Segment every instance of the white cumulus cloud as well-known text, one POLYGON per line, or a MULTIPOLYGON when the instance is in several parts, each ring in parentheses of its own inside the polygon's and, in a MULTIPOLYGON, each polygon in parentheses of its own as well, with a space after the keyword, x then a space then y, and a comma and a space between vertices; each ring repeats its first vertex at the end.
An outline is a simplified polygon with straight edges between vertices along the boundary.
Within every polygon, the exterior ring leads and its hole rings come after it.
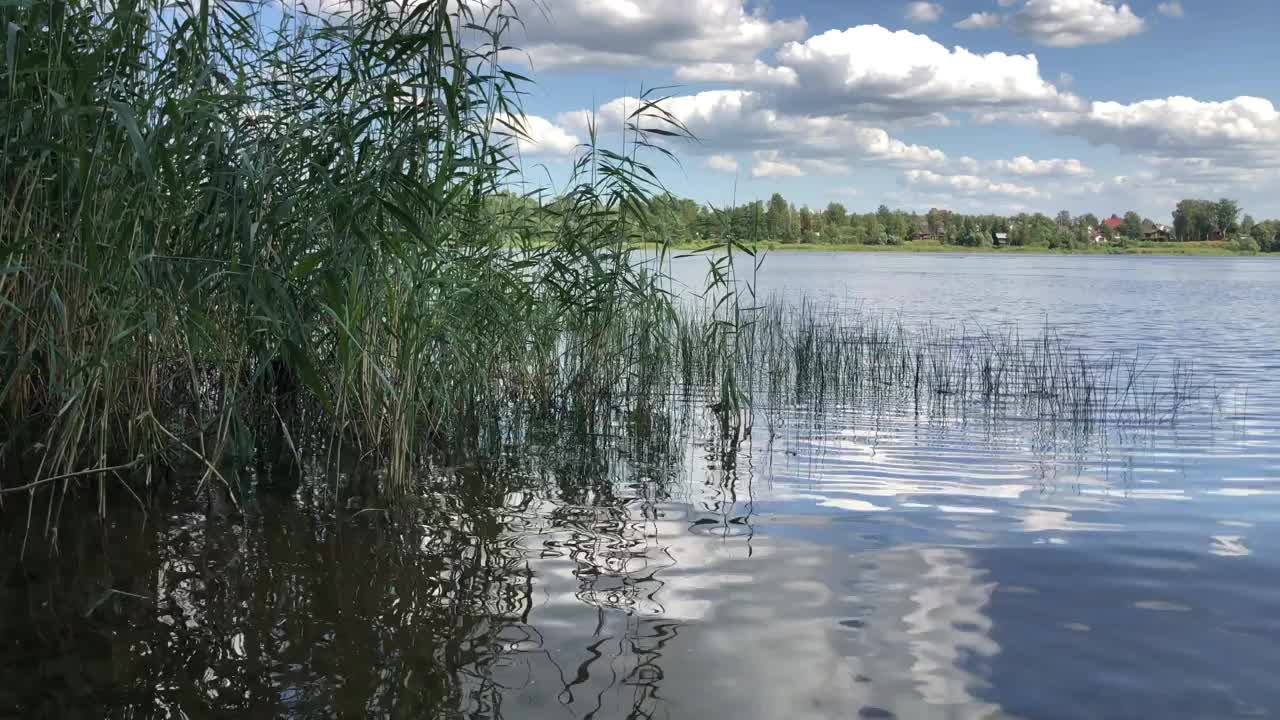
POLYGON ((762 10, 748 10, 744 0, 514 0, 527 36, 511 38, 525 50, 538 70, 569 66, 658 66, 707 63, 741 63, 750 65, 760 53, 787 41, 804 37, 807 23, 801 18, 778 20, 767 18, 762 10))
POLYGON ((995 28, 1002 24, 1002 19, 998 14, 990 12, 975 12, 966 18, 954 24, 955 28, 966 30, 995 28))
POLYGON ((779 150, 760 150, 753 153, 752 177, 795 177, 813 174, 834 175, 850 172, 850 167, 842 162, 819 158, 798 158, 786 156, 779 150))
POLYGON ((796 163, 782 160, 778 151, 757 151, 753 156, 753 162, 751 172, 752 177, 800 177, 807 173, 796 163))
POLYGON ((986 178, 972 175, 953 175, 941 174, 928 170, 907 170, 902 177, 908 185, 967 196, 997 195, 1007 197, 1025 199, 1039 199, 1044 195, 1035 188, 1018 184, 993 181, 986 178))
POLYGON ((1035 160, 1022 154, 1009 160, 997 160, 990 165, 994 171, 1026 177, 1081 177, 1093 175, 1093 170, 1086 166, 1079 159, 1057 159, 1035 160))
POLYGON ((714 154, 706 159, 706 165, 710 168, 717 171, 729 173, 736 172, 738 165, 738 161, 733 155, 727 154, 714 154))
POLYGON ((939 21, 944 13, 944 9, 941 4, 934 2, 926 2, 922 0, 908 3, 905 15, 907 20, 917 23, 931 23, 939 21))
POLYGON ((1173 0, 1169 2, 1162 2, 1157 5, 1157 11, 1163 15, 1174 18, 1182 18, 1184 15, 1184 8, 1179 0, 1173 0))
POLYGON ((1174 177, 1187 184, 1199 184, 1220 194, 1227 194, 1239 189, 1242 185, 1257 186, 1274 183, 1280 176, 1274 168, 1244 168, 1225 164, 1210 158, 1168 157, 1146 155, 1142 155, 1137 158, 1147 169, 1138 173, 1161 177, 1174 177))
POLYGON ((980 55, 962 47, 948 48, 926 36, 906 31, 891 31, 878 25, 866 25, 829 31, 800 42, 789 42, 777 51, 777 62, 796 71, 798 85, 779 92, 786 107, 821 108, 827 112, 859 112, 874 116, 900 118, 1000 106, 1068 107, 1077 104, 1077 99, 1060 91, 1042 77, 1036 56, 993 52, 980 55))
POLYGON ((1082 137, 1095 144, 1116 146, 1123 149, 1170 157, 1202 157, 1227 159, 1244 166, 1275 166, 1280 163, 1280 112, 1268 99, 1244 96, 1225 101, 1201 101, 1190 97, 1176 96, 1130 103, 1108 102, 1093 102, 1083 110, 1062 112, 1046 111, 1029 114, 1021 117, 1053 130, 1082 137))
POLYGON ((1146 27, 1145 21, 1134 13, 1128 4, 1117 4, 1111 0, 1027 0, 1026 4, 1009 18, 1009 23, 1015 32, 1035 42, 1052 47, 1071 47, 1110 42, 1142 32, 1146 27))
POLYGON ((773 67, 757 59, 749 63, 700 63, 678 67, 675 72, 676 79, 685 82, 718 82, 754 85, 779 85, 783 86, 796 84, 796 74, 792 69, 784 67, 773 67))
POLYGON ((540 116, 526 114, 521 118, 502 114, 495 119, 495 129, 499 132, 513 137, 521 154, 563 156, 572 155, 581 143, 579 138, 547 119, 540 116))
MULTIPOLYGON (((775 109, 772 96, 758 91, 734 90, 716 90, 667 98, 660 102, 660 107, 684 124, 698 140, 698 144, 683 146, 690 151, 716 153, 774 151, 778 154, 755 157, 756 162, 789 164, 800 170, 818 173, 832 173, 845 170, 850 163, 869 162, 883 166, 911 168, 942 167, 947 163, 947 154, 935 148, 905 142, 892 136, 882 128, 865 125, 843 116, 794 114, 775 109)), ((617 98, 604 104, 595 115, 601 128, 620 127, 624 117, 640 103, 636 98, 617 98)), ((560 124, 574 130, 585 129, 589 113, 578 111, 560 116, 560 124)), ((767 172, 786 172, 766 164, 767 172)))

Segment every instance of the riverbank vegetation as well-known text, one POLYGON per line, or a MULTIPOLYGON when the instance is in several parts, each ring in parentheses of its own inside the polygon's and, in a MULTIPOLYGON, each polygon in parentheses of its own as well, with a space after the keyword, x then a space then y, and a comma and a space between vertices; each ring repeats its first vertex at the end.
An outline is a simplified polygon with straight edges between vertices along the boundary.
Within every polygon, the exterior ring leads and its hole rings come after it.
POLYGON ((774 247, 824 246, 851 249, 886 248, 923 250, 933 248, 1034 248, 1042 251, 1147 253, 1160 250, 1162 254, 1227 254, 1280 251, 1280 220, 1256 221, 1247 214, 1242 217, 1238 202, 1227 199, 1217 201, 1185 200, 1174 209, 1172 226, 1158 224, 1131 211, 1101 220, 1093 214, 1074 216, 1064 210, 1052 218, 1039 213, 1010 216, 962 214, 936 208, 922 214, 880 206, 875 213, 856 214, 835 201, 818 210, 792 204, 777 192, 767 202, 755 201, 720 212, 688 199, 665 195, 654 198, 655 220, 650 239, 693 246, 715 240, 726 228, 739 240, 774 247))
MULTIPOLYGON (((861 244, 785 243, 774 241, 766 241, 749 244, 752 249, 759 252, 780 250, 792 251, 857 252, 885 253, 890 252, 953 254, 1063 254, 1193 256, 1230 256, 1255 254, 1260 251, 1251 245, 1242 246, 1238 243, 1221 241, 1195 242, 1176 242, 1143 241, 1116 243, 1097 243, 1052 247, 1045 245, 980 245, 976 246, 947 244, 932 240, 911 240, 898 244, 861 244)), ((663 245, 668 250, 680 252, 696 251, 705 247, 706 242, 686 242, 663 245)))

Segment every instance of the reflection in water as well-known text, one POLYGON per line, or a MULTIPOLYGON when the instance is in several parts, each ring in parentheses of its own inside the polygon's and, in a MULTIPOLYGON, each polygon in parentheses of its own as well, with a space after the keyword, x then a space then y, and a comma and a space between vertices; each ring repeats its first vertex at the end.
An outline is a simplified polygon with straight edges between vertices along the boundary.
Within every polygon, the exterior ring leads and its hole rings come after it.
MULTIPOLYGON (((71 717, 104 707, 109 717, 182 717, 243 712, 256 716, 656 717, 731 711, 740 717, 775 717, 797 706, 817 715, 837 715, 850 707, 986 707, 966 689, 980 682, 956 665, 964 652, 995 653, 981 609, 990 593, 963 551, 928 547, 885 549, 872 540, 854 554, 856 574, 829 585, 848 571, 845 554, 807 541, 760 537, 753 528, 752 452, 714 432, 688 449, 705 471, 672 478, 673 468, 591 453, 546 464, 511 457, 434 477, 417 507, 343 509, 315 499, 323 487, 302 486, 293 496, 257 495, 241 515, 225 513, 215 494, 184 512, 149 517, 122 505, 106 526, 64 524, 56 562, 7 565, 3 612, 6 670, 27 668, 29 683, 4 683, 3 709, 37 716, 71 717)), ((54 551, 36 535, 32 554, 54 551)), ((9 527, 5 542, 17 541, 22 528, 9 527)))
MULTIPOLYGON (((1203 612, 1197 588, 1218 580, 1201 558, 1248 559, 1256 522, 1218 520, 1194 549, 1175 551, 1184 533, 1161 539, 1154 555, 1133 539, 1150 507, 1220 497, 1167 470, 1159 454, 1059 437, 1041 427, 1018 436, 1015 425, 976 422, 921 427, 911 415, 781 415, 789 431, 724 433, 705 410, 680 420, 695 441, 674 443, 662 432, 646 447, 584 441, 542 453, 527 448, 425 479, 421 499, 406 508, 361 507, 358 496, 336 510, 323 480, 289 495, 258 494, 241 515, 228 512, 213 491, 184 512, 148 517, 123 505, 106 526, 64 524, 55 561, 6 565, 0 619, 6 677, 22 668, 26 682, 0 684, 0 709, 31 716, 184 717, 241 713, 281 717, 875 717, 948 718, 1038 714, 1043 707, 1008 689, 1005 656, 1023 657, 1048 634, 1079 679, 1046 691, 1062 699, 1100 682, 1086 662, 1110 641, 1097 631, 1115 623, 1114 612, 1147 612, 1158 623, 1203 612), (1056 576, 1032 571, 1058 547, 1085 546, 1111 542, 1113 559, 1091 552, 1056 576), (1065 588, 1084 580, 1104 590, 1104 597, 1063 602, 1065 588), (1172 593, 1160 575, 1183 573, 1172 593)), ((1276 597, 1251 591, 1257 607, 1241 617, 1249 631, 1280 636, 1276 597)), ((1158 688, 1161 676, 1195 665, 1213 685, 1214 667, 1186 657, 1159 667, 1136 666, 1158 688)), ((4 543, 19 543, 22 527, 7 528, 4 543)), ((52 551, 37 534, 31 556, 52 551)), ((1266 704, 1225 695, 1242 709, 1266 704)), ((1225 638, 1201 633, 1200 642, 1221 645, 1225 638)), ((1267 694, 1246 682, 1243 694, 1267 694)), ((1153 529, 1175 516, 1155 515, 1153 529)))

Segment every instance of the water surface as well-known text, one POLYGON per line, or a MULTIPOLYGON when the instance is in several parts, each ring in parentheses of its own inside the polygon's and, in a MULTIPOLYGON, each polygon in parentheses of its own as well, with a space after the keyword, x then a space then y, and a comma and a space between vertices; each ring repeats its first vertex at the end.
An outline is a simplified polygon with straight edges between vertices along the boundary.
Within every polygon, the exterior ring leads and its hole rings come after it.
MULTIPOLYGON (((0 716, 28 717, 923 718, 1230 718, 1280 715, 1280 561, 1280 320, 1280 263, 1275 259, 805 253, 773 253, 758 281, 761 295, 817 298, 829 308, 896 313, 908 323, 1055 325, 1084 349, 1142 349, 1157 362, 1187 361, 1216 386, 1211 397, 1159 427, 1114 427, 1095 433, 979 409, 936 417, 889 404, 803 409, 784 405, 742 437, 723 438, 704 411, 682 417, 681 442, 660 448, 583 444, 573 453, 519 445, 483 462, 437 472, 424 498, 398 510, 358 496, 333 509, 322 486, 249 496, 242 514, 206 497, 161 514, 120 511, 107 523, 67 523, 55 559, 37 538, 25 563, 0 565, 0 716)), ((703 261, 687 259, 675 267, 679 281, 699 286, 703 261)), ((4 547, 22 542, 21 528, 5 522, 4 547)))

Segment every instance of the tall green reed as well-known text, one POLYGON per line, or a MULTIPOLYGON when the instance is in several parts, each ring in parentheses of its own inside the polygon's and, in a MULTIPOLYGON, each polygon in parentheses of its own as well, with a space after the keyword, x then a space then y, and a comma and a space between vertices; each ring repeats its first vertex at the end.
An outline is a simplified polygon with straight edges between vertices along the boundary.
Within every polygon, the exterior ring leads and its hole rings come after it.
POLYGON ((518 101, 525 78, 500 64, 507 32, 518 20, 508 3, 341 2, 321 7, 228 0, 26 0, 0 6, 0 176, 4 203, 0 213, 0 356, 3 453, 22 479, 0 489, 0 496, 93 480, 105 499, 107 482, 146 483, 156 468, 195 461, 209 482, 231 483, 223 461, 253 455, 268 467, 294 469, 305 452, 355 453, 385 463, 388 489, 404 491, 430 449, 473 438, 505 403, 581 398, 622 381, 645 383, 636 356, 665 354, 661 325, 672 320, 671 302, 654 268, 631 260, 632 232, 645 223, 648 198, 661 188, 644 157, 658 147, 651 138, 685 133, 651 96, 632 112, 617 152, 592 143, 580 154, 570 185, 549 208, 512 193, 522 175, 515 149, 524 129, 518 101))

